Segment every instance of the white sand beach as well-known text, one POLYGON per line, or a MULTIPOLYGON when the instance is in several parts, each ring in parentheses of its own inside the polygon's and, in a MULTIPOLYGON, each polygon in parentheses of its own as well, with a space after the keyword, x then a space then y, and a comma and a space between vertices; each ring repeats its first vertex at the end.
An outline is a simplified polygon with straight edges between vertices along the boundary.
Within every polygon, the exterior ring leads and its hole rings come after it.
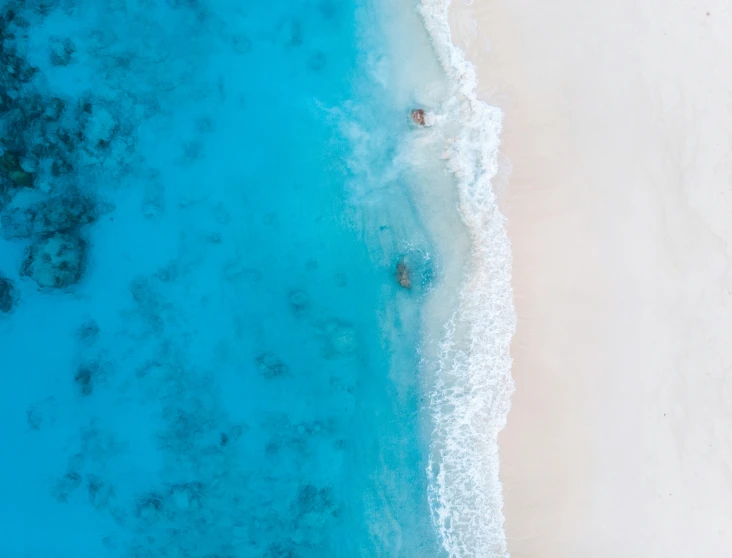
POLYGON ((499 184, 514 254, 514 287, 519 326, 512 347, 516 393, 500 445, 506 533, 512 558, 720 558, 732 556, 732 281, 731 268, 732 212, 732 4, 725 0, 630 0, 602 1, 476 0, 471 4, 455 0, 452 10, 453 37, 479 69, 482 98, 505 110, 501 152, 512 168, 507 187, 499 184))

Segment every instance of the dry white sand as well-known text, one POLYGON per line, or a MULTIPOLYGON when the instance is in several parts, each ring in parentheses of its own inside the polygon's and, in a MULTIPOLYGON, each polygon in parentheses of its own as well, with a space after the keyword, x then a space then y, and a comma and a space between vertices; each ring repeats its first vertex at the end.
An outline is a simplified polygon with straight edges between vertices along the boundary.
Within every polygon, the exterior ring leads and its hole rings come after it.
POLYGON ((732 556, 732 277, 730 273, 732 229, 732 1, 720 0, 477 0, 470 6, 455 0, 452 14, 454 38, 478 67, 483 98, 505 109, 502 151, 514 168, 503 197, 513 249, 515 299, 519 321, 513 348, 516 395, 500 444, 507 535, 512 558, 727 558, 732 556))

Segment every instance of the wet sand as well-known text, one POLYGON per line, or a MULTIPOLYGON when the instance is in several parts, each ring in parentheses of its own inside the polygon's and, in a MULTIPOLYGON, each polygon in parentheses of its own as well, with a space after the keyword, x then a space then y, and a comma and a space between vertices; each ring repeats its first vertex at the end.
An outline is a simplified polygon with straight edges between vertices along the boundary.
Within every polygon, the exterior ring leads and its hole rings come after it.
POLYGON ((732 279, 729 266, 732 221, 732 6, 722 0, 702 2, 647 0, 603 2, 516 0, 478 0, 470 6, 456 0, 451 16, 455 41, 478 67, 483 98, 504 108, 503 164, 511 176, 498 181, 514 254, 514 287, 519 326, 512 347, 516 391, 508 423, 499 440, 509 550, 514 558, 667 558, 732 556, 732 279))

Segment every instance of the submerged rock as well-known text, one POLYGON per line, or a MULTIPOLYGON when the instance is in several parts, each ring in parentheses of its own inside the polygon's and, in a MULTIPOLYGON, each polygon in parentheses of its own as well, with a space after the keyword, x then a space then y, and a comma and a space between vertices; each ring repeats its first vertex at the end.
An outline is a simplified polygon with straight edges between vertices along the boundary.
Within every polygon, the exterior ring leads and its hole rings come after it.
POLYGON ((19 202, 13 207, 7 208, 0 219, 2 226, 2 234, 5 239, 29 238, 36 235, 47 235, 59 232, 76 232, 82 227, 97 220, 99 207, 91 198, 79 193, 69 193, 61 196, 55 196, 31 204, 19 202))
POLYGON ((422 250, 416 249, 412 249, 400 256, 396 265, 395 274, 398 284, 403 288, 409 290, 415 290, 422 292, 429 289, 432 283, 434 274, 431 261, 428 253, 422 250))
POLYGON ((81 366, 80 366, 74 378, 75 382, 79 388, 81 395, 88 396, 93 392, 94 382, 94 378, 97 372, 96 366, 92 365, 86 364, 81 366))
POLYGON ((13 309, 17 300, 16 289, 11 280, 0 274, 0 313, 10 313, 13 309))
POLYGON ((63 196, 56 196, 42 203, 37 204, 31 208, 34 233, 39 234, 72 231, 97 220, 97 206, 92 199, 80 193, 70 193, 63 196))
POLYGON ((410 117, 413 123, 419 126, 425 126, 426 122, 425 117, 426 115, 424 109, 413 109, 410 114, 410 117))
POLYGON ((87 253, 87 243, 80 237, 74 234, 62 233, 57 233, 38 240, 28 248, 21 270, 22 274, 31 278, 41 287, 64 288, 75 284, 80 280, 85 268, 87 253))
POLYGON ((411 289, 412 286, 411 281, 411 272, 409 267, 407 263, 404 258, 403 258, 398 261, 396 268, 396 274, 397 280, 400 286, 407 289, 411 289))

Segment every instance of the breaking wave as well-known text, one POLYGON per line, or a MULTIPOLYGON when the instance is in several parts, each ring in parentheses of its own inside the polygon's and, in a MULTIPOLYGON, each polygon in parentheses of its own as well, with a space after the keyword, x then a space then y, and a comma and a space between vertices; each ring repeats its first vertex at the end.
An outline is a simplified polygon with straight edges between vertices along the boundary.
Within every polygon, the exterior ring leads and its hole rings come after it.
POLYGON ((457 308, 443 330, 435 376, 430 395, 430 408, 433 427, 428 470, 430 507, 445 550, 453 557, 508 557, 503 521, 497 435, 505 424, 514 387, 511 375, 510 343, 515 330, 516 318, 512 299, 510 246, 503 218, 491 183, 498 172, 498 152, 503 112, 478 99, 476 71, 463 52, 453 44, 448 19, 449 0, 422 0, 420 10, 440 63, 452 82, 453 90, 436 124, 446 138, 444 156, 458 183, 460 215, 471 237, 471 253, 457 308), (445 129, 456 122, 460 127, 445 129))

